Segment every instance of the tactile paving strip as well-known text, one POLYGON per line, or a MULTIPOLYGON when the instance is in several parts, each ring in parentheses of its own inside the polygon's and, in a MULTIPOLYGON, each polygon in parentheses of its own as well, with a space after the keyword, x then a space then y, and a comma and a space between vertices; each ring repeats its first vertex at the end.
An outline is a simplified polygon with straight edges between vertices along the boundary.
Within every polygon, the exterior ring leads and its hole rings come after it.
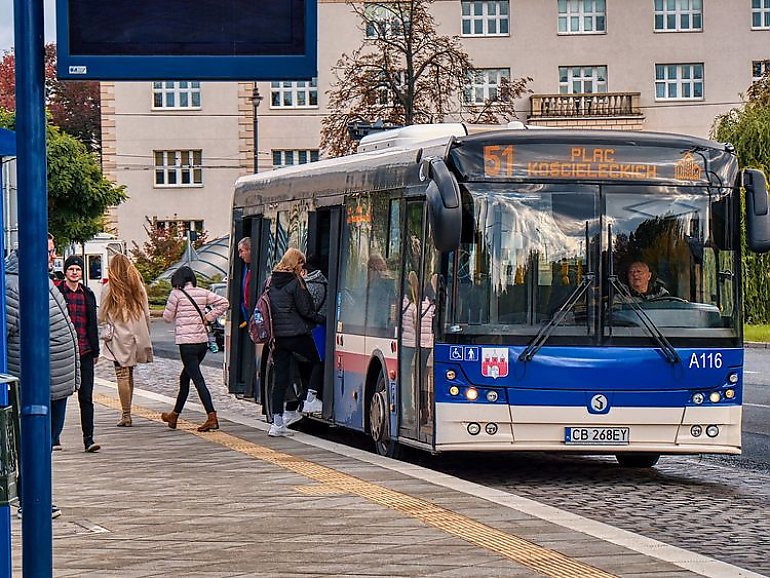
MULTIPOLYGON (((474 545, 496 553, 521 565, 553 578, 615 578, 614 575, 572 559, 565 555, 511 534, 496 529, 457 513, 435 505, 425 500, 401 493, 309 461, 264 447, 220 431, 202 433, 195 431, 198 425, 180 418, 176 429, 187 432, 232 450, 280 467, 327 486, 326 494, 342 492, 358 496, 371 502, 402 513, 474 545)), ((161 423, 160 413, 134 404, 131 414, 161 423)), ((95 393, 93 401, 109 408, 120 410, 119 400, 113 397, 95 393)), ((308 488, 308 494, 318 495, 323 491, 315 485, 308 488)))

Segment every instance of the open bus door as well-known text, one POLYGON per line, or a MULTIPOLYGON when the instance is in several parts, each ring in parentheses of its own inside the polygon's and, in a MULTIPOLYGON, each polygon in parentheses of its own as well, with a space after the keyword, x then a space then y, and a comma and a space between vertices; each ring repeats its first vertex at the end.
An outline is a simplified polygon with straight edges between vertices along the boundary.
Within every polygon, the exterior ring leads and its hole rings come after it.
POLYGON ((406 204, 401 287, 401 309, 399 365, 399 412, 400 418, 399 435, 432 445, 434 428, 433 407, 434 403, 433 386, 433 332, 436 294, 435 289, 437 253, 431 240, 424 199, 408 200, 406 204))

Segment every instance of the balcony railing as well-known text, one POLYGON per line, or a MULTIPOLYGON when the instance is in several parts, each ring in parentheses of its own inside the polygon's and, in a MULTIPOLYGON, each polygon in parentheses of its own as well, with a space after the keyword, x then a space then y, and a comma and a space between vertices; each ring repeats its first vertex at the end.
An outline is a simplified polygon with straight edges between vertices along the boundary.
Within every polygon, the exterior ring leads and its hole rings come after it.
POLYGON ((640 92, 608 92, 600 93, 548 94, 531 96, 531 112, 530 117, 537 118, 568 117, 606 117, 637 116, 642 114, 639 105, 640 92))

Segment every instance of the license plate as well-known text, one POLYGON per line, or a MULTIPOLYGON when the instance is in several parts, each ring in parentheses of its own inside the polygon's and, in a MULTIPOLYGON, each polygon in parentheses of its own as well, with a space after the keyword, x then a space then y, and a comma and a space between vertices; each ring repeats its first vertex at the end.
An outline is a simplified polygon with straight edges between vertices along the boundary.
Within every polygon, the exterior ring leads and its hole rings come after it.
POLYGON ((565 444, 591 445, 628 445, 629 441, 630 427, 565 427, 565 444))

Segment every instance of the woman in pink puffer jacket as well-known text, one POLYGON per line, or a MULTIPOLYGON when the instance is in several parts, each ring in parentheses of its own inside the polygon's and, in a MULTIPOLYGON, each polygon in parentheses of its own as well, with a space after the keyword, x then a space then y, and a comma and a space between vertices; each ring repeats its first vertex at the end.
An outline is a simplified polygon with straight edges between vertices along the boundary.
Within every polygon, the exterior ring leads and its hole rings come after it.
POLYGON ((162 318, 167 322, 175 322, 175 342, 179 347, 183 368, 179 380, 179 390, 173 412, 161 413, 161 418, 172 429, 176 428, 178 418, 188 397, 190 381, 194 384, 207 413, 207 420, 198 428, 200 432, 220 429, 211 397, 200 369, 200 364, 204 358, 208 349, 207 325, 225 313, 229 305, 226 299, 210 291, 197 287, 197 281, 193 271, 188 266, 181 266, 172 276, 171 283, 174 288, 170 294, 162 318))

